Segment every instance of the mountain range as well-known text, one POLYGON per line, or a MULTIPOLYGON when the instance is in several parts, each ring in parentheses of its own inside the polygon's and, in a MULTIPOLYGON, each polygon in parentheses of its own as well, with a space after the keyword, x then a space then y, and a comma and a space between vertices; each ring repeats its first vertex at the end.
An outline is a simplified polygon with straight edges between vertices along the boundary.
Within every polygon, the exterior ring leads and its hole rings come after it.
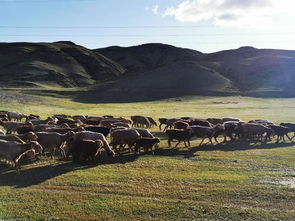
POLYGON ((219 96, 228 95, 239 95, 277 97, 295 97, 295 87, 293 83, 295 79, 295 51, 288 50, 258 49, 251 47, 245 47, 213 53, 204 53, 194 50, 176 47, 169 45, 155 43, 129 47, 120 47, 116 46, 92 50, 70 42, 56 42, 52 43, 0 43, 0 87, 20 87, 41 88, 49 85, 54 87, 69 88, 86 88, 83 93, 79 93, 75 98, 81 101, 94 102, 118 102, 143 101, 184 96, 205 95, 219 96))

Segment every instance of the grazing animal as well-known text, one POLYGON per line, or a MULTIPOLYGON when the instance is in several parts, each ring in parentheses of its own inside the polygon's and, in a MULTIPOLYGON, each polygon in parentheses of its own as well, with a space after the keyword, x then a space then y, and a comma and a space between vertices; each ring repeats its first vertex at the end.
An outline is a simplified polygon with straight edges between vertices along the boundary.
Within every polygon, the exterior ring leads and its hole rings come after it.
POLYGON ((117 146, 120 145, 120 150, 122 150, 126 144, 127 146, 128 144, 129 148, 130 148, 135 145, 136 140, 141 137, 139 133, 136 129, 124 129, 122 130, 116 130, 112 132, 111 133, 111 143, 114 149, 118 152, 117 146))
POLYGON ((280 126, 288 127, 290 130, 290 132, 294 132, 294 134, 292 138, 291 139, 293 140, 295 136, 295 123, 281 123, 280 126))
POLYGON ((151 127, 151 123, 147 117, 143 116, 131 116, 132 124, 133 127, 144 127, 149 128, 151 127))
POLYGON ((281 138, 282 140, 283 138, 284 143, 285 141, 285 135, 289 140, 293 140, 288 136, 288 134, 290 131, 291 130, 287 127, 274 125, 268 125, 267 127, 272 129, 273 130, 273 134, 277 136, 277 144, 281 138))
POLYGON ((27 115, 21 114, 23 113, 16 112, 12 112, 8 111, 7 114, 8 120, 10 121, 15 120, 20 122, 23 118, 27 118, 27 115))
POLYGON ((73 158, 73 162, 80 162, 93 161, 101 154, 102 150, 103 142, 99 139, 94 141, 92 140, 75 140, 72 144, 72 150, 71 148, 73 158))
POLYGON ((191 133, 191 137, 195 137, 202 138, 200 145, 201 146, 205 140, 206 139, 208 138, 211 144, 213 145, 212 139, 217 131, 224 130, 225 130, 224 126, 219 124, 218 124, 213 127, 195 126, 191 126, 188 128, 192 131, 191 133))
POLYGON ((147 117, 149 121, 151 126, 157 126, 157 124, 155 120, 151 117, 147 116, 147 117))
MULTIPOLYGON (((110 158, 114 158, 115 157, 115 153, 109 145, 109 144, 104 135, 103 134, 89 131, 83 131, 81 132, 77 132, 70 141, 71 143, 76 141, 79 140, 93 140, 93 141, 97 140, 101 140, 103 144, 103 147, 106 152, 110 158)), ((72 146, 71 144, 67 154, 67 159, 71 154, 72 153, 71 150, 72 146)))
POLYGON ((65 152, 63 148, 65 144, 68 140, 74 136, 74 134, 73 132, 69 132, 66 134, 61 134, 54 132, 37 132, 36 134, 38 138, 37 139, 38 143, 39 143, 43 146, 44 150, 43 149, 43 154, 45 154, 45 150, 49 150, 51 154, 51 159, 54 159, 54 154, 56 150, 59 150, 64 158, 65 156, 66 158, 65 152))
POLYGON ((168 124, 167 123, 168 118, 167 120, 167 118, 159 118, 159 123, 160 121, 159 128, 161 132, 162 130, 161 126, 164 125, 168 124))
POLYGON ((148 138, 154 138, 154 137, 148 129, 142 128, 135 128, 135 130, 139 133, 141 137, 148 138))
POLYGON ((150 148, 151 151, 153 151, 152 149, 156 144, 158 148, 158 144, 160 143, 160 139, 155 137, 153 138, 138 138, 136 141, 136 142, 134 150, 134 154, 139 153, 140 153, 140 148, 144 148, 144 151, 147 152, 148 152, 150 148))
POLYGON ((10 165, 16 169, 17 173, 19 173, 20 165, 18 164, 20 159, 25 155, 30 152, 34 152, 33 153, 42 151, 42 147, 38 142, 34 141, 31 142, 27 144, 21 144, 16 142, 0 140, 0 159, 4 160, 6 163, 10 165))
POLYGON ((110 128, 109 127, 105 127, 99 126, 87 125, 89 126, 84 126, 85 131, 90 131, 103 134, 106 138, 108 136, 110 132, 110 128))
POLYGON ((181 120, 182 121, 177 121, 173 123, 174 128, 177 129, 187 129, 185 128, 189 127, 189 123, 181 120))
POLYGON ((188 146, 190 146, 191 130, 189 129, 181 130, 183 129, 167 129, 166 132, 165 132, 168 137, 168 146, 171 147, 171 142, 174 140, 178 141, 178 142, 175 147, 175 148, 183 141, 186 148, 187 146, 186 141, 188 144, 188 146))

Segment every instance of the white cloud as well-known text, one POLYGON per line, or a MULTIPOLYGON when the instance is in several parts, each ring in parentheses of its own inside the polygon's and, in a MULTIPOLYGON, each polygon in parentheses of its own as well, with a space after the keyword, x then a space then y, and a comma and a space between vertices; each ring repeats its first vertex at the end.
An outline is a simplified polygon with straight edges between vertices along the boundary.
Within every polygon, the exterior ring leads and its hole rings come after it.
POLYGON ((293 11, 295 4, 294 0, 220 0, 186 0, 178 5, 167 8, 162 16, 173 16, 179 21, 184 22, 188 22, 213 21, 215 25, 233 27, 266 27, 271 26, 275 15, 286 15, 293 16, 293 11))
POLYGON ((160 5, 154 5, 151 10, 153 13, 153 14, 157 15, 158 14, 159 6, 160 5))

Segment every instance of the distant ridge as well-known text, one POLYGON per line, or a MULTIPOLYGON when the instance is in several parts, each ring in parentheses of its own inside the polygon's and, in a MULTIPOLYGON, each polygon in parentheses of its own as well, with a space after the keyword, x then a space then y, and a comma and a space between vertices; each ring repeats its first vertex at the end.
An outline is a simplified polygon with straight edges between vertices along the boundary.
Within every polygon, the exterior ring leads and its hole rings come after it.
POLYGON ((235 49, 206 54, 198 51, 157 43, 126 47, 116 46, 91 50, 68 41, 60 41, 52 43, 0 43, 0 83, 2 87, 13 86, 23 87, 28 86, 41 87, 45 85, 56 85, 60 87, 87 87, 88 91, 79 95, 76 99, 92 102, 118 102, 150 100, 182 96, 201 95, 242 95, 276 97, 295 97, 295 51, 288 50, 258 49, 248 46, 235 49))

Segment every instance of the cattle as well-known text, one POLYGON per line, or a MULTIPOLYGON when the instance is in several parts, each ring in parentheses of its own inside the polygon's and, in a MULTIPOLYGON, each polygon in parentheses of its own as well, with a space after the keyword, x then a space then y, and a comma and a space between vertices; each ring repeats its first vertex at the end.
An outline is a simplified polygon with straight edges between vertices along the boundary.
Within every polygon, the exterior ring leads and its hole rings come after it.
POLYGON ((185 147, 187 147, 187 142, 189 147, 190 146, 191 130, 187 129, 184 130, 180 129, 167 129, 165 132, 168 137, 168 146, 171 147, 171 142, 174 140, 178 141, 177 145, 176 143, 175 149, 180 143, 180 142, 184 142, 185 147))
POLYGON ((136 142, 134 150, 134 154, 140 153, 140 148, 144 148, 144 151, 147 152, 150 150, 153 151, 152 148, 155 146, 159 147, 158 146, 159 142, 160 144, 160 139, 155 137, 153 138, 145 138, 141 137, 136 140, 136 142))
POLYGON ((73 158, 73 162, 80 162, 93 161, 101 154, 103 143, 100 139, 94 141, 92 140, 75 140, 72 144, 72 150, 71 148, 73 158))

